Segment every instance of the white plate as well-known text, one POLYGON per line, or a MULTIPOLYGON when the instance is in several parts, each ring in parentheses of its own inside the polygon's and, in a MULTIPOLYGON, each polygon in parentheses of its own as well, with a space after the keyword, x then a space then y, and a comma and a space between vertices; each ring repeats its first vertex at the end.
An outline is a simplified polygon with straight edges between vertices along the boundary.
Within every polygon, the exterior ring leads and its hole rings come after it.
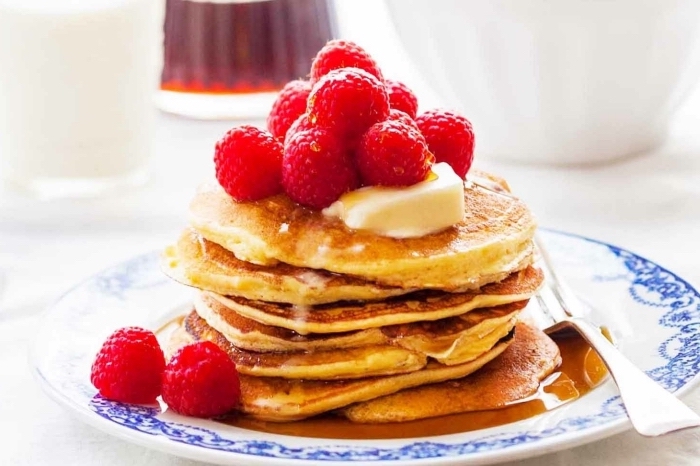
MULTIPOLYGON (((472 465, 519 459, 575 446, 627 430, 630 425, 614 385, 609 381, 578 400, 530 419, 498 427, 460 434, 397 440, 342 440, 305 438, 267 434, 238 428, 211 421, 180 416, 156 406, 135 406, 106 401, 97 396, 89 381, 89 371, 93 357, 106 336, 119 326, 134 325, 156 328, 174 314, 186 311, 192 291, 169 280, 159 270, 159 253, 150 253, 109 268, 73 288, 45 313, 32 352, 32 362, 37 379, 50 396, 94 426, 118 437, 152 448, 189 458, 223 464, 316 465, 354 464, 425 465, 472 465)), ((618 247, 568 234, 544 230, 543 237, 560 271, 583 297, 601 311, 595 318, 612 329, 624 353, 636 364, 667 389, 680 394, 698 382, 700 369, 700 294, 680 277, 646 259, 618 247)))

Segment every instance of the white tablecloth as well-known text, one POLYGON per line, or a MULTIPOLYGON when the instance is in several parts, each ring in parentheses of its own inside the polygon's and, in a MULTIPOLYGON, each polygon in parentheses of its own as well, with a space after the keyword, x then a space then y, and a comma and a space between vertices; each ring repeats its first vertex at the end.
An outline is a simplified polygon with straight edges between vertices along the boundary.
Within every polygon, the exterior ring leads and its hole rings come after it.
MULTIPOLYGON (((232 123, 191 121, 164 115, 160 116, 151 182, 145 187, 94 200, 41 202, 0 192, 0 271, 4 272, 5 289, 0 294, 0 465, 39 465, 164 466, 200 464, 116 440, 73 419, 70 414, 48 399, 33 381, 27 361, 27 350, 42 310, 72 284, 98 270, 144 251, 158 249, 174 239, 185 223, 186 205, 199 181, 212 175, 211 159, 214 142, 232 123)), ((670 268, 692 283, 700 284, 697 241, 700 234, 700 135, 696 129, 700 120, 700 94, 694 96, 675 122, 668 143, 651 153, 611 165, 586 168, 557 168, 505 165, 479 158, 478 163, 507 177, 515 191, 529 203, 542 225, 590 236, 626 247, 670 268)), ((655 439, 646 439, 629 432, 589 445, 518 463, 522 465, 687 465, 700 463, 700 428, 655 439)), ((700 412, 700 390, 685 398, 694 409, 700 412)), ((394 76, 413 81, 397 72, 394 76)))

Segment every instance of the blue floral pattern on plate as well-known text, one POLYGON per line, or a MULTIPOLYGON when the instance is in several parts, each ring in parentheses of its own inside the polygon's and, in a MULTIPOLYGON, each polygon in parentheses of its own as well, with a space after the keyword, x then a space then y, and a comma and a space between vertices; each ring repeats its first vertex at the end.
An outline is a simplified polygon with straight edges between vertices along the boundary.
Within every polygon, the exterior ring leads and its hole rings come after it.
MULTIPOLYGON (((124 430, 123 435, 159 437, 191 449, 203 449, 219 453, 215 460, 233 463, 252 457, 274 460, 305 460, 313 462, 389 462, 395 464, 410 460, 424 459, 430 464, 458 462, 465 465, 472 459, 482 462, 496 461, 512 451, 521 451, 523 457, 535 454, 538 445, 557 443, 562 448, 568 443, 597 435, 601 428, 612 434, 626 428, 626 412, 612 384, 607 384, 578 401, 542 416, 539 422, 526 420, 498 428, 450 436, 390 441, 348 441, 283 437, 233 429, 212 421, 196 421, 161 411, 159 407, 126 405, 102 399, 88 383, 87 367, 100 338, 84 346, 58 347, 57 336, 61 339, 97 328, 108 331, 116 326, 94 317, 95 303, 118 309, 128 303, 143 300, 158 304, 163 309, 176 308, 189 298, 182 288, 163 280, 157 266, 157 254, 141 256, 95 276, 66 295, 47 315, 54 317, 44 328, 43 336, 55 336, 38 344, 34 351, 34 361, 39 379, 50 394, 74 409, 85 411, 124 430)), ((551 252, 564 274, 571 273, 576 279, 571 284, 584 283, 603 293, 625 293, 631 309, 621 309, 619 314, 632 313, 630 320, 635 325, 636 337, 630 339, 629 356, 660 384, 671 391, 687 388, 696 382, 700 368, 700 294, 686 281, 651 261, 620 248, 573 235, 549 231, 543 233, 551 252)), ((139 306, 125 314, 133 320, 139 306)), ((196 457, 191 450, 183 451, 183 455, 196 457)), ((162 443, 155 447, 164 449, 162 443)))

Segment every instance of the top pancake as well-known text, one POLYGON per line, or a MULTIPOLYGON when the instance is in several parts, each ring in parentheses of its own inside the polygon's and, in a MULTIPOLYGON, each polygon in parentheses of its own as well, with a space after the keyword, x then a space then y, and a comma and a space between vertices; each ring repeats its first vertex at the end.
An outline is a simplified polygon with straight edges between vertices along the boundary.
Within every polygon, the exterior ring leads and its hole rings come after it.
POLYGON ((461 222, 440 232, 416 238, 397 239, 380 236, 368 231, 348 229, 340 220, 300 206, 282 194, 253 202, 236 202, 214 183, 200 188, 190 206, 191 225, 207 239, 233 252, 239 259, 261 265, 270 265, 281 262, 300 267, 319 269, 359 277, 385 285, 403 288, 431 288, 447 290, 473 288, 502 279, 510 273, 523 268, 532 261, 532 238, 536 227, 534 219, 523 202, 509 195, 503 195, 467 181, 464 188, 466 214, 461 222))

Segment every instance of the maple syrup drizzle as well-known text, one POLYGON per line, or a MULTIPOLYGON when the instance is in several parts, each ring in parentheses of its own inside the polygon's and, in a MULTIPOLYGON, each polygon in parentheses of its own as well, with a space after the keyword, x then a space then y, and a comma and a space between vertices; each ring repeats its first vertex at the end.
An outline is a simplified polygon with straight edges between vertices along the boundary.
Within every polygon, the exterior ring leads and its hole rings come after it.
POLYGON ((236 416, 220 421, 241 428, 269 433, 304 437, 346 439, 388 439, 421 437, 460 433, 502 425, 529 418, 570 402, 584 395, 600 383, 608 373, 599 357, 580 336, 557 336, 554 340, 559 346, 562 358, 562 363, 557 370, 542 382, 537 392, 529 397, 499 409, 450 415, 408 422, 381 424, 358 424, 337 416, 325 415, 301 421, 281 423, 261 421, 244 416, 236 416))

